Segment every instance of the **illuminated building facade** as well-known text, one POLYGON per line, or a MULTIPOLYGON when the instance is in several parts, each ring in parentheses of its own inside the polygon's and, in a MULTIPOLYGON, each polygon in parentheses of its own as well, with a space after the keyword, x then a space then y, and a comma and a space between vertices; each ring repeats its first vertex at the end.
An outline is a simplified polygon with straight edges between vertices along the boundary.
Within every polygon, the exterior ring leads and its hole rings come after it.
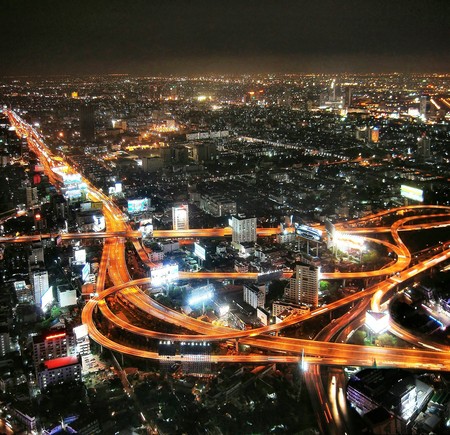
POLYGON ((55 331, 57 332, 52 332, 46 335, 42 335, 33 337, 33 361, 36 367, 37 366, 46 360, 68 356, 72 356, 76 354, 76 343, 73 336, 68 334, 64 331, 55 331))
POLYGON ((172 207, 172 214, 173 230, 185 230, 189 229, 189 209, 187 204, 183 204, 176 206, 172 207))
POLYGON ((257 221, 256 217, 248 217, 250 218, 236 216, 232 216, 232 242, 240 243, 243 242, 255 242, 257 239, 257 235, 256 231, 257 221))
POLYGON ((48 271, 36 271, 32 273, 33 290, 34 294, 35 305, 40 305, 42 296, 47 290, 49 288, 48 271))
POLYGON ((319 275, 319 271, 318 267, 312 265, 300 263, 296 265, 294 277, 290 279, 289 285, 285 290, 285 298, 289 301, 298 304, 304 304, 315 307, 318 306, 319 275))
POLYGON ((75 356, 66 356, 43 362, 42 369, 38 373, 38 384, 41 390, 45 390, 48 386, 62 383, 70 381, 80 381, 82 368, 81 363, 79 358, 75 356))

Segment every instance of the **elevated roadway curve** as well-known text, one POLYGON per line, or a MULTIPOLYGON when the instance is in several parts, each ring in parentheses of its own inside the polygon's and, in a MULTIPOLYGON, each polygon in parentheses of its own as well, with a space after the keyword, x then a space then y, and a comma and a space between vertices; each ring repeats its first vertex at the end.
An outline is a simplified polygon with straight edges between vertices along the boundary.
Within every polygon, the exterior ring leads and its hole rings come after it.
MULTIPOLYGON (((397 253, 397 269, 384 268, 384 272, 379 275, 359 274, 341 275, 340 277, 361 277, 387 275, 396 269, 398 274, 364 291, 312 312, 307 316, 291 316, 284 323, 248 331, 239 331, 227 328, 216 328, 209 324, 195 320, 157 304, 140 291, 139 285, 150 281, 131 281, 126 268, 123 233, 128 234, 132 231, 122 213, 109 198, 85 180, 92 198, 103 203, 107 229, 106 233, 115 232, 116 234, 108 234, 97 285, 99 296, 86 304, 82 314, 82 321, 87 325, 91 338, 106 347, 127 354, 159 360, 160 356, 148 350, 138 349, 112 341, 98 330, 93 319, 94 310, 101 309, 113 321, 118 322, 111 311, 106 308, 105 296, 121 290, 124 296, 139 309, 151 315, 170 323, 177 324, 202 336, 203 340, 220 340, 233 338, 254 346, 282 353, 280 355, 212 355, 213 362, 295 362, 303 352, 316 363, 344 365, 379 365, 397 367, 409 367, 426 368, 434 370, 450 370, 450 356, 441 352, 426 350, 399 350, 391 348, 369 348, 362 346, 352 346, 339 343, 323 343, 318 341, 298 340, 264 334, 270 333, 323 313, 356 300, 370 295, 379 290, 386 291, 432 266, 450 258, 450 250, 445 251, 404 271, 409 263, 410 256, 406 247, 398 236, 398 230, 408 222, 408 218, 396 222, 390 230, 396 244, 385 245, 397 253), (104 291, 107 272, 114 286, 104 291)), ((38 133, 11 111, 7 111, 11 121, 16 127, 19 134, 26 135, 29 143, 50 169, 60 163, 45 146, 38 133)), ((439 206, 412 206, 387 211, 356 221, 348 222, 347 225, 366 222, 391 213, 403 213, 409 210, 429 211, 424 218, 431 218, 439 210, 443 215, 449 212, 450 208, 439 206)), ((137 327, 127 322, 116 325, 130 330, 137 327)), ((154 337, 158 338, 175 339, 172 335, 162 334, 154 337)), ((272 235, 274 229, 265 229, 264 235, 272 235)), ((139 250, 140 242, 134 238, 133 243, 139 250)), ((143 331, 135 329, 131 331, 143 335, 143 331)), ((346 232, 351 232, 350 228, 342 228, 346 232)), ((215 232, 207 231, 200 234, 210 234, 215 232)), ((199 273, 192 276, 200 279, 199 273)), ((221 229, 223 236, 227 229, 221 229)), ((169 233, 159 235, 170 237, 169 233)), ((428 224, 421 224, 421 229, 428 224)), ((202 237, 190 235, 186 237, 202 237)), ((189 339, 195 339, 193 334, 189 339)))

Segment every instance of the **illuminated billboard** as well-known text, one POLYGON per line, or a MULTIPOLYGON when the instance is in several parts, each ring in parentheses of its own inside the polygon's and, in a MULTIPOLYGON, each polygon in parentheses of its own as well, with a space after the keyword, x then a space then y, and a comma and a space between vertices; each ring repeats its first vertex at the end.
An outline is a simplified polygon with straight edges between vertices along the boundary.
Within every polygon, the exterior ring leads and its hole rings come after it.
POLYGON ((198 243, 194 243, 194 255, 195 255, 202 260, 206 261, 206 252, 205 248, 198 243))
POLYGON ((51 286, 42 294, 41 298, 41 302, 40 300, 42 310, 45 311, 52 305, 54 299, 53 296, 53 287, 51 286))
POLYGON ((422 202, 423 202, 424 198, 423 197, 423 191, 424 190, 405 185, 401 185, 401 196, 415 201, 422 202))
POLYGON ((149 210, 149 200, 148 198, 144 198, 142 199, 138 199, 128 200, 127 203, 128 203, 127 210, 129 214, 137 214, 142 213, 149 210))
POLYGON ((188 305, 191 306, 195 305, 201 302, 204 302, 213 298, 214 296, 214 287, 210 284, 208 285, 197 288, 192 291, 190 296, 188 300, 188 305))
POLYGON ((299 224, 295 223, 296 234, 301 237, 311 240, 316 241, 321 241, 322 237, 322 232, 319 230, 308 226, 303 224, 299 224))
POLYGON ((74 257, 76 262, 78 263, 82 263, 82 264, 86 263, 86 250, 84 249, 79 249, 74 251, 74 257))
POLYGON ((151 271, 151 282, 152 286, 156 287, 164 285, 172 282, 178 280, 178 265, 168 265, 161 268, 153 269, 151 271))
POLYGON ((88 263, 86 263, 83 268, 81 273, 82 279, 84 283, 88 281, 90 272, 90 264, 88 263))

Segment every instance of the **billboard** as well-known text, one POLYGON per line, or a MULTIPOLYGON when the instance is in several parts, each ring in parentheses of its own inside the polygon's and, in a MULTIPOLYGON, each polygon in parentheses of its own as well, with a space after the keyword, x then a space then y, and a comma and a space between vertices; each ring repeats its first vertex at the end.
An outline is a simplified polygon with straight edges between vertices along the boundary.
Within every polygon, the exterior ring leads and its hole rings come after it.
POLYGON ((317 241, 321 241, 322 237, 322 232, 319 230, 308 226, 303 224, 299 224, 295 223, 296 234, 299 236, 309 240, 317 241))
POLYGON ((214 296, 214 287, 210 284, 203 286, 192 290, 191 294, 188 300, 188 305, 191 306, 195 305, 201 302, 204 302, 213 298, 214 296))
POLYGON ((423 191, 424 190, 405 185, 401 185, 401 196, 415 201, 422 202, 424 201, 423 192, 423 191))
POLYGON ((74 251, 74 257, 76 262, 79 263, 85 264, 86 262, 86 250, 84 249, 79 249, 74 251))
POLYGON ((72 306, 77 304, 77 293, 75 289, 67 289, 63 291, 58 291, 59 301, 60 306, 61 308, 69 306, 72 306))
POLYGON ((41 298, 41 302, 40 300, 42 310, 45 311, 52 305, 54 299, 53 296, 53 287, 51 286, 42 294, 41 298))
POLYGON ((195 242, 194 245, 194 255, 195 255, 199 258, 204 261, 206 260, 206 252, 205 248, 198 243, 195 242))
POLYGON ((86 263, 83 268, 81 274, 82 279, 84 283, 88 281, 89 276, 90 272, 90 264, 88 263, 86 263))
POLYGON ((153 269, 151 271, 151 282, 152 286, 161 286, 177 280, 178 280, 178 265, 168 265, 161 268, 153 269))
POLYGON ((127 210, 129 214, 138 214, 149 210, 149 200, 148 198, 144 198, 142 199, 138 199, 128 200, 127 203, 127 210))
POLYGON ((73 174, 69 174, 65 173, 64 175, 63 173, 63 182, 65 186, 80 185, 82 182, 81 174, 77 173, 73 174))

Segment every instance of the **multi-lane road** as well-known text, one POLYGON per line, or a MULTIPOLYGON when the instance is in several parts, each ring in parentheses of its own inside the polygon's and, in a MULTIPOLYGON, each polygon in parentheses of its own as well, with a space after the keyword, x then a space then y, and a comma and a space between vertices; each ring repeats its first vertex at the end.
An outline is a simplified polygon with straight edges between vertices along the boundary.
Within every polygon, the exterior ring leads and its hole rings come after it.
MULTIPOLYGON (((228 355, 211 355, 212 362, 298 362, 304 353, 306 360, 316 364, 405 367, 412 367, 436 370, 450 370, 450 356, 446 353, 428 349, 402 349, 359 346, 310 340, 304 340, 268 335, 313 317, 362 299, 369 298, 375 294, 383 294, 420 273, 450 258, 450 250, 445 250, 409 268, 411 254, 399 235, 399 231, 413 231, 450 225, 450 208, 439 206, 413 206, 394 209, 336 226, 342 231, 349 233, 391 233, 394 243, 383 242, 374 238, 365 238, 370 243, 381 243, 397 255, 396 262, 380 270, 351 273, 327 273, 321 277, 328 279, 386 277, 383 281, 364 290, 327 306, 318 308, 307 315, 291 316, 281 323, 247 331, 215 326, 189 317, 161 305, 144 293, 139 286, 152 283, 149 278, 131 281, 125 262, 125 239, 131 239, 141 258, 153 267, 139 241, 139 234, 131 229, 126 218, 111 199, 95 188, 89 181, 84 179, 88 187, 88 194, 93 200, 102 202, 106 225, 106 232, 99 234, 63 234, 64 239, 101 237, 106 238, 97 281, 97 296, 86 303, 82 315, 82 320, 88 327, 90 337, 103 346, 126 354, 155 359, 165 358, 150 350, 135 347, 115 341, 97 328, 95 320, 96 312, 100 311, 111 324, 140 336, 155 339, 176 341, 195 340, 216 341, 233 339, 257 348, 267 349, 272 354, 228 355), (132 321, 117 317, 107 304, 106 296, 122 291, 122 296, 137 310, 168 323, 180 326, 194 334, 167 334, 135 326, 132 321), (388 215, 398 216, 392 227, 362 227, 371 221, 388 215), (417 215, 404 218, 403 213, 413 211, 417 215), (106 288, 107 274, 113 286, 106 288)), ((32 127, 11 111, 6 112, 19 135, 26 136, 30 147, 37 153, 48 171, 62 164, 72 171, 69 164, 59 157, 54 156, 44 143, 41 137, 32 127)), ((203 229, 183 231, 155 231, 155 237, 189 238, 230 236, 230 228, 220 229, 203 229)), ((230 278, 256 279, 256 274, 207 273, 203 272, 190 274, 183 272, 180 278, 212 279, 230 278)), ((20 236, 15 238, 1 238, 0 242, 26 243, 42 236, 20 236)), ((259 236, 269 236, 275 234, 279 229, 258 229, 259 236)))

